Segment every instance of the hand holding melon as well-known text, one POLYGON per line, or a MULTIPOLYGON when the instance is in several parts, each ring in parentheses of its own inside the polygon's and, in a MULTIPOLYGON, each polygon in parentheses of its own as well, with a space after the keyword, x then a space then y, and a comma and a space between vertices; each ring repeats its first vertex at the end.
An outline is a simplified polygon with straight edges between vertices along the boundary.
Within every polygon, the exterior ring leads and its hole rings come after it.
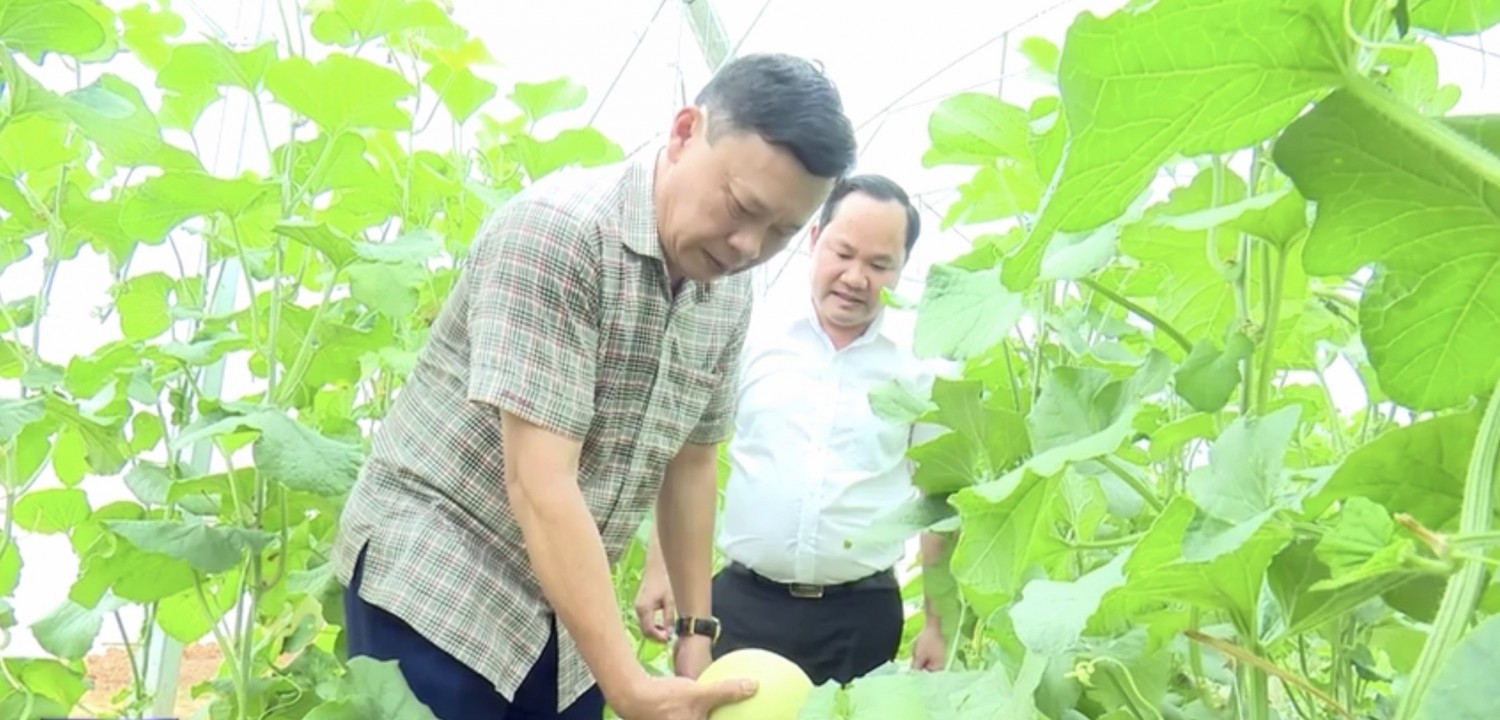
POLYGON ((747 699, 720 706, 709 713, 709 720, 795 720, 813 688, 810 678, 794 663, 773 652, 760 649, 739 649, 726 654, 709 665, 698 678, 699 684, 710 684, 728 680, 749 679, 757 682, 758 690, 747 699))

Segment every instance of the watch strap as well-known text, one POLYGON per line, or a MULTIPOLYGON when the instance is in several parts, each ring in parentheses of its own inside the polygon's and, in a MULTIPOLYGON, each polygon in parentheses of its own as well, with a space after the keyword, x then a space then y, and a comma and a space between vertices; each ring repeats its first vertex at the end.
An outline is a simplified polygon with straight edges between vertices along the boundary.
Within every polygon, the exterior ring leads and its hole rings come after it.
POLYGON ((678 636, 699 635, 709 637, 714 644, 718 641, 720 633, 720 623, 716 618, 706 617, 696 617, 686 616, 677 618, 675 622, 675 630, 678 636))

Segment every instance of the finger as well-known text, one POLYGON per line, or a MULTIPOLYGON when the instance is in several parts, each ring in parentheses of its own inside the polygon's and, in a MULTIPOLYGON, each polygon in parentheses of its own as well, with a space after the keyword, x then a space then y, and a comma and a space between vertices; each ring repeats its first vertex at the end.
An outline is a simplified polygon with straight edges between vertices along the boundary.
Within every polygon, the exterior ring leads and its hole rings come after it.
POLYGON ((755 681, 748 679, 730 679, 698 686, 699 693, 709 708, 716 708, 720 706, 748 699, 754 695, 757 689, 755 681))

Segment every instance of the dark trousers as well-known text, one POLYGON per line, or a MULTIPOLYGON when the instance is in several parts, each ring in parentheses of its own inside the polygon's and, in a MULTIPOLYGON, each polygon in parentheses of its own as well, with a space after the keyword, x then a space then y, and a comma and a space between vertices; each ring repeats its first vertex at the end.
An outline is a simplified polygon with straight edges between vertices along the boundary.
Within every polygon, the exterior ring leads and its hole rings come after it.
MULTIPOLYGON (((596 686, 562 713, 556 711, 558 668, 557 635, 554 621, 552 637, 511 701, 499 694, 488 680, 427 640, 406 623, 388 612, 364 601, 358 595, 363 573, 364 554, 362 550, 344 597, 348 651, 349 656, 365 656, 380 660, 395 660, 416 697, 440 720, 598 720, 603 717, 604 701, 596 686)), ((503 628, 496 628, 497 639, 503 635, 503 628)))
POLYGON ((826 588, 820 598, 795 597, 789 587, 759 576, 733 562, 713 578, 713 609, 721 624, 720 639, 713 651, 715 658, 739 648, 758 648, 773 651, 798 664, 817 686, 831 679, 843 685, 894 659, 904 633, 904 612, 899 583, 892 573, 884 573, 853 583, 826 588))

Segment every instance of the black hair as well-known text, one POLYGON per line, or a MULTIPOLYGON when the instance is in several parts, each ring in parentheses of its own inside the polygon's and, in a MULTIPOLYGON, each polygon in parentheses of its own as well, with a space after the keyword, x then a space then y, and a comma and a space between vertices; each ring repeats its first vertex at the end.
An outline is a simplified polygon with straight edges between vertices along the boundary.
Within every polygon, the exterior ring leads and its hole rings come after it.
POLYGON ((905 249, 908 260, 921 231, 920 217, 903 188, 897 183, 885 176, 877 174, 864 174, 843 178, 838 181, 824 205, 818 223, 820 227, 825 227, 833 220, 840 202, 851 193, 858 192, 876 200, 896 202, 904 208, 906 219, 906 229, 905 249))
POLYGON ((724 65, 697 96, 696 103, 709 111, 708 137, 711 142, 729 132, 740 131, 752 132, 768 143, 787 150, 811 174, 824 178, 840 178, 850 171, 856 160, 856 143, 852 124, 845 114, 840 93, 819 67, 804 59, 785 54, 748 54, 724 65))

